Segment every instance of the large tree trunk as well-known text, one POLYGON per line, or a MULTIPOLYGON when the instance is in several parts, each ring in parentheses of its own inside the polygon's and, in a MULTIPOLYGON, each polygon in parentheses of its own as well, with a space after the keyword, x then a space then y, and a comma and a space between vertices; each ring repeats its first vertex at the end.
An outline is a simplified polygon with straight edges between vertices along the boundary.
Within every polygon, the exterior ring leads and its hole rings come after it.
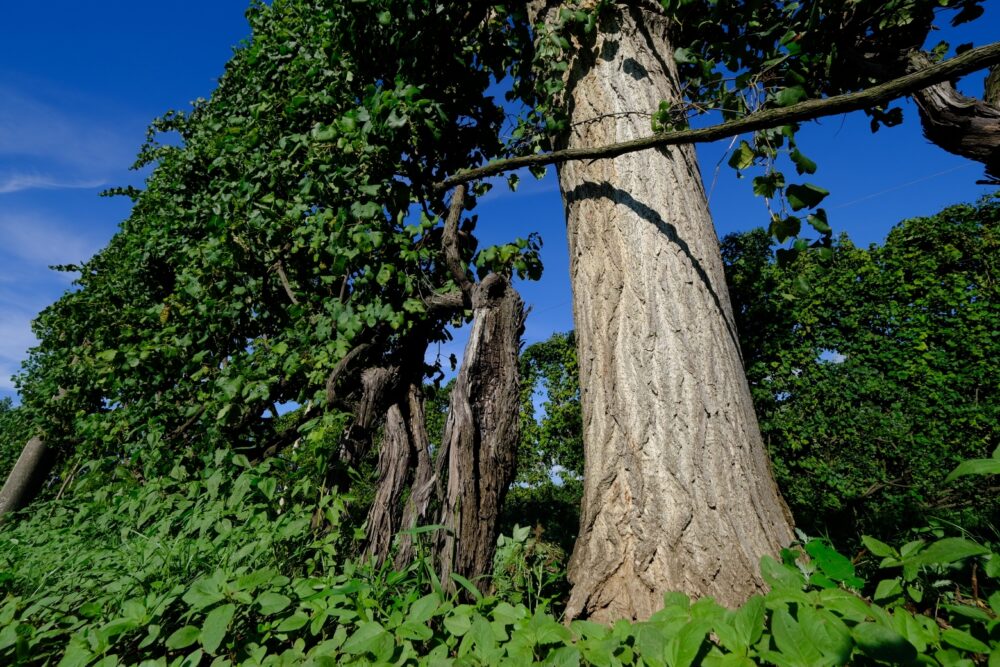
MULTIPOLYGON (((742 363, 718 246, 693 149, 685 147, 634 153, 607 160, 565 163, 558 174, 566 211, 581 381, 585 453, 584 497, 579 535, 568 572, 573 588, 566 615, 607 621, 619 618, 645 618, 661 607, 664 592, 680 591, 734 606, 765 587, 759 575, 759 557, 776 553, 792 539, 791 518, 776 486, 760 435, 742 363)), ((574 53, 566 83, 571 126, 565 147, 600 146, 648 135, 650 113, 663 100, 680 100, 680 88, 664 19, 654 9, 657 3, 620 3, 617 11, 600 25, 596 40, 574 53)))

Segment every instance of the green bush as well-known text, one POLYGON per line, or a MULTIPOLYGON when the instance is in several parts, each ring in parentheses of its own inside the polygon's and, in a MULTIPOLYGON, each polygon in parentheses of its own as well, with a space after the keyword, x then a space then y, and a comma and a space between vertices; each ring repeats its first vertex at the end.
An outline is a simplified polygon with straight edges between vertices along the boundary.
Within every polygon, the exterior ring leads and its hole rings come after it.
POLYGON ((816 252, 804 253, 785 267, 772 262, 767 234, 762 231, 726 238, 723 251, 748 373, 762 432, 771 452, 778 481, 799 525, 812 534, 827 534, 839 544, 850 546, 862 532, 893 540, 935 515, 982 536, 992 536, 1000 513, 1000 494, 971 480, 945 486, 943 477, 963 459, 986 457, 1000 442, 1000 386, 996 381, 1000 323, 1000 199, 986 199, 978 205, 953 206, 932 217, 907 220, 894 227, 884 245, 860 250, 843 237, 828 256, 816 252))

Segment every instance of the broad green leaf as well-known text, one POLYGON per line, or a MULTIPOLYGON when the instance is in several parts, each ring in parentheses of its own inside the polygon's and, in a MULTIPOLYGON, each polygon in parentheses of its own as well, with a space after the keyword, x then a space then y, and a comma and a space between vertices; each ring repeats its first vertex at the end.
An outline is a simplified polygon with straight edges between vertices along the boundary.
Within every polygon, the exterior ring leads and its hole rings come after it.
POLYGON ((771 627, 773 638, 778 649, 792 664, 807 667, 819 664, 822 660, 821 654, 805 634, 797 621, 784 608, 774 611, 771 627))
POLYGON ((439 594, 435 593, 431 593, 424 596, 413 603, 410 608, 407 617, 409 621, 422 624, 429 620, 439 608, 441 600, 439 594))
POLYGON ((378 622, 360 622, 357 629, 343 644, 342 651, 350 655, 357 655, 369 653, 378 655, 384 651, 386 642, 393 643, 392 637, 378 622))
POLYGON ((816 185, 808 183, 787 185, 785 192, 787 199, 792 209, 796 211, 817 206, 825 197, 829 195, 828 191, 816 185))
POLYGON ((799 174, 811 174, 815 172, 817 167, 816 163, 801 153, 797 148, 791 151, 790 156, 799 174))
POLYGON ((989 646, 968 633, 956 628, 949 628, 942 631, 941 635, 941 639, 952 646, 975 653, 988 654, 991 650, 989 646))
POLYGON ((707 635, 711 628, 710 622, 699 620, 693 620, 682 627, 679 632, 668 640, 664 653, 664 659, 669 667, 690 667, 694 662, 707 635))
POLYGON ((748 143, 744 139, 733 152, 728 162, 729 166, 738 170, 743 170, 753 165, 755 154, 753 150, 748 143))
POLYGON ((752 646, 760 640, 765 626, 765 599, 759 595, 754 595, 736 611, 733 620, 733 626, 739 636, 742 643, 747 646, 752 646))
POLYGON ((879 581, 873 596, 873 600, 880 601, 888 600, 903 594, 903 588, 900 578, 896 578, 879 581))
POLYGON ((867 655, 873 658, 894 664, 907 664, 916 660, 917 652, 915 647, 895 630, 881 623, 865 622, 857 625, 852 629, 852 635, 859 648, 867 655))
POLYGON ((165 645, 168 649, 175 650, 186 648, 194 643, 198 640, 201 633, 201 628, 189 625, 181 628, 171 634, 165 641, 165 645))
POLYGON ((284 619, 276 626, 275 631, 280 633, 289 632, 293 632, 300 629, 309 623, 310 617, 302 611, 298 611, 284 619))
POLYGON ((892 547, 870 536, 865 535, 861 538, 864 545, 873 555, 884 558, 889 557, 894 557, 898 556, 898 552, 892 547))
POLYGON ((235 604, 224 604, 212 610, 204 620, 200 634, 200 641, 204 650, 211 654, 215 654, 228 631, 235 612, 235 604))
POLYGON ((769 556, 763 556, 760 563, 761 573, 766 582, 773 588, 788 588, 797 590, 801 590, 805 584, 805 580, 801 573, 796 569, 779 563, 769 556))
POLYGON ((989 459, 973 459, 964 461, 957 466, 945 479, 946 483, 953 481, 959 477, 971 475, 993 475, 1000 474, 1000 459, 994 458, 989 459))
POLYGON ((285 609, 290 605, 292 601, 289 597, 279 594, 271 592, 266 592, 259 595, 256 601, 260 608, 260 612, 265 616, 277 613, 285 609))
POLYGON ((907 565, 920 566, 934 564, 948 564, 971 557, 988 553, 988 549, 972 541, 961 538, 944 538, 931 544, 925 549, 911 558, 907 559, 907 565))
POLYGON ((807 93, 803 87, 798 85, 782 89, 775 96, 775 102, 782 107, 790 106, 799 102, 807 97, 807 93))

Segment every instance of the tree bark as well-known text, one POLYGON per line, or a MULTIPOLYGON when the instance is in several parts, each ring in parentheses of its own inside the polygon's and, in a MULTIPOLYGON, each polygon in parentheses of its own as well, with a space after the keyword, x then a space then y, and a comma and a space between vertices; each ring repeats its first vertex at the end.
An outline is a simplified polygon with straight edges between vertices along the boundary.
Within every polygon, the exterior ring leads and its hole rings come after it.
MULTIPOLYGON (((792 539, 791 517, 776 487, 756 420, 741 358, 718 246, 693 148, 689 146, 661 148, 590 162, 567 162, 558 167, 565 207, 580 368, 585 454, 584 496, 579 535, 568 570, 572 588, 566 617, 590 617, 599 621, 647 617, 661 607, 664 592, 680 591, 734 606, 765 587, 759 575, 759 557, 776 553, 792 539)), ((565 148, 607 145, 639 138, 649 133, 648 114, 663 100, 680 101, 680 87, 663 15, 632 3, 619 3, 619 9, 599 27, 595 44, 576 47, 566 80, 571 129, 565 140, 565 148)))
POLYGON ((439 457, 447 456, 447 485, 440 523, 449 529, 438 542, 437 555, 443 583, 448 586, 448 573, 455 572, 475 582, 491 570, 501 506, 515 474, 515 457, 519 434, 520 389, 518 356, 525 315, 523 302, 508 280, 492 273, 472 290, 474 320, 460 370, 450 397, 449 411, 439 457))
POLYGON ((36 496, 51 466, 51 459, 48 448, 42 438, 34 437, 27 442, 13 468, 9 473, 5 483, 0 491, 0 520, 8 514, 24 507, 36 496))
MULTIPOLYGON (((995 67, 988 76, 983 101, 963 95, 949 82, 940 83, 916 92, 913 97, 918 107, 925 136, 931 141, 948 152, 983 163, 989 176, 1000 183, 1000 68, 995 67)), ((915 52, 910 55, 910 69, 919 71, 932 65, 926 54, 915 52)))

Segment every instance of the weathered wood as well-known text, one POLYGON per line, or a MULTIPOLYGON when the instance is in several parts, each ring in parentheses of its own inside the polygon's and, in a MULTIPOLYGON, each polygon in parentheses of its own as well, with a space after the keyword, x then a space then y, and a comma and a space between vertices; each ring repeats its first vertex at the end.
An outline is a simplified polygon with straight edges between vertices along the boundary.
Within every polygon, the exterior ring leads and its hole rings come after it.
MULTIPOLYGON (((1000 92, 1000 84, 993 81, 987 83, 983 101, 962 94, 948 80, 916 92, 913 97, 918 107, 925 136, 932 142, 951 153, 983 163, 986 167, 986 172, 994 179, 1000 180, 1000 108, 995 104, 1000 92)), ((910 59, 910 66, 918 72, 933 66, 926 54, 914 53, 910 59)), ((999 69, 991 73, 990 79, 998 79, 999 69)))
POLYGON ((33 437, 25 445, 14 466, 8 475, 5 483, 0 492, 0 519, 10 513, 21 509, 33 500, 44 481, 51 467, 51 458, 49 448, 41 437, 33 437))
POLYGON ((447 457, 447 484, 440 522, 448 529, 438 540, 437 557, 443 583, 450 585, 448 574, 454 571, 475 582, 490 571, 495 548, 500 509, 515 474, 515 456, 519 433, 519 373, 518 354, 525 317, 523 302, 508 280, 492 273, 475 288, 472 298, 474 318, 459 374, 452 389, 441 454, 447 457))

